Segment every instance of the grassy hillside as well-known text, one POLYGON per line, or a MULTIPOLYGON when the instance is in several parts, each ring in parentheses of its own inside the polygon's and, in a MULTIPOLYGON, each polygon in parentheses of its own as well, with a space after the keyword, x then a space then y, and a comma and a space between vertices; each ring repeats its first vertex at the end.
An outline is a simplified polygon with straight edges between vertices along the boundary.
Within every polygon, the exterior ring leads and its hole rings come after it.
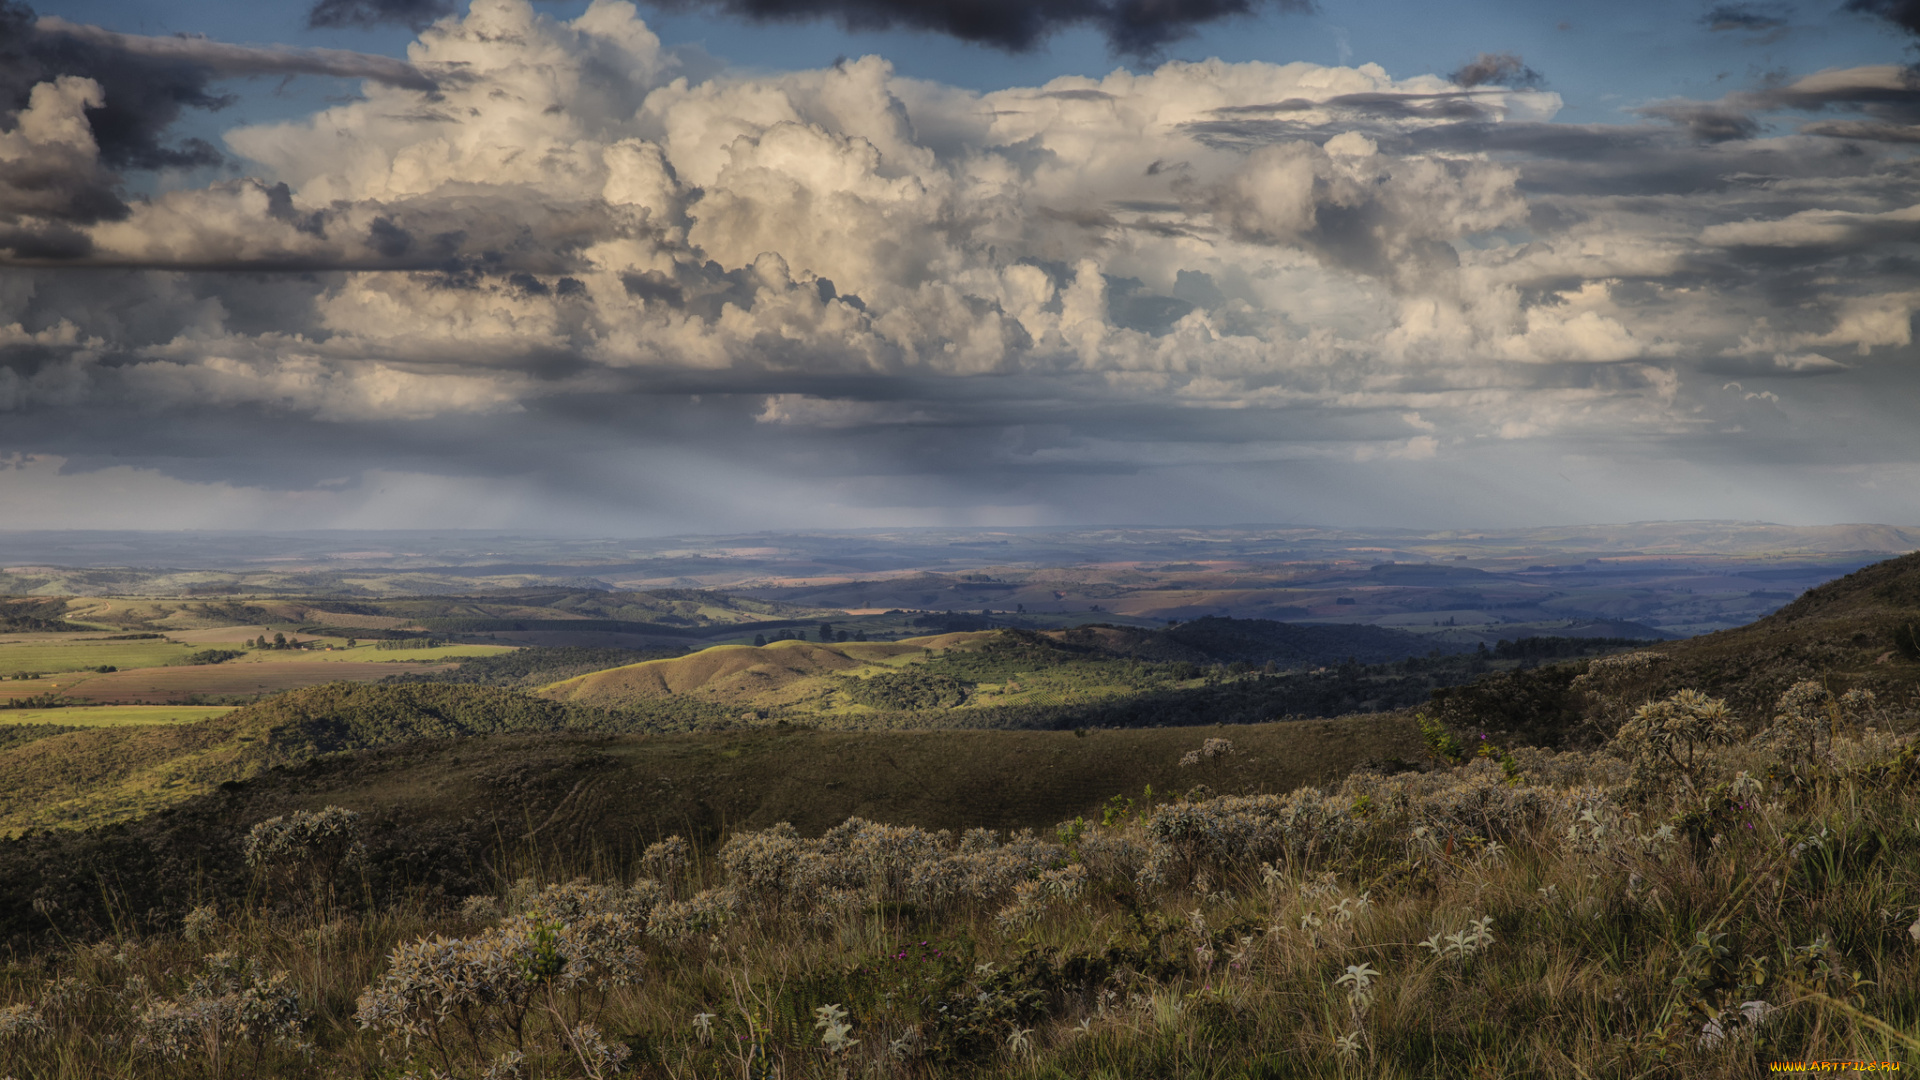
POLYGON ((1216 1080, 1576 1076, 1602 1080, 1741 1080, 1798 1060, 1920 1066, 1920 914, 1910 890, 1920 868, 1920 765, 1908 712, 1891 732, 1854 730, 1793 765, 1745 729, 1693 761, 1701 786, 1641 768, 1664 759, 1655 743, 1625 740, 1606 754, 1525 752, 1414 772, 1344 771, 1367 740, 1412 749, 1418 736, 1383 719, 1176 732, 856 734, 764 731, 709 737, 501 736, 338 755, 218 791, 135 824, 0 843, 0 930, 21 957, 0 984, 9 1067, 38 1080, 240 1075, 310 1078, 426 1074, 558 1078, 744 1076, 918 1080, 930 1077, 1216 1080), (257 871, 243 857, 253 828, 267 839, 257 871), (1033 821, 1039 833, 988 832, 1033 821))
POLYGON ((1601 741, 1637 705, 1690 687, 1724 699, 1737 721, 1750 725, 1768 722, 1782 693, 1800 680, 1817 680, 1837 694, 1856 688, 1875 692, 1887 708, 1920 708, 1920 654, 1904 655, 1895 637, 1900 628, 1920 629, 1920 553, 1881 562, 1814 589, 1779 611, 1748 626, 1643 649, 1653 660, 1625 674, 1607 677, 1588 691, 1573 682, 1584 666, 1557 666, 1491 675, 1474 684, 1440 689, 1434 693, 1438 714, 1459 726, 1484 730, 1517 742, 1549 745, 1569 737, 1590 743, 1601 741), (1582 726, 1583 714, 1594 722, 1582 726))
POLYGON ((0 633, 10 634, 15 633, 82 631, 85 627, 65 621, 67 603, 61 598, 18 597, 0 597, 0 633))
POLYGON ((1713 689, 1749 709, 1762 708, 1788 686, 1802 678, 1817 677, 1903 696, 1920 689, 1920 662, 1902 655, 1895 641, 1896 629, 1920 625, 1920 553, 1880 562, 1809 591, 1780 610, 1750 625, 1658 648, 1671 662, 1657 689, 1682 683, 1713 689))
MULTIPOLYGON (((1739 634, 1661 647, 1653 655, 1549 665, 1570 646, 1513 645, 1513 658, 1411 658, 1346 674, 1464 661, 1521 665, 1435 696, 1445 733, 1398 714, 1228 727, 1079 731, 828 731, 781 724, 695 734, 617 734, 634 716, 469 684, 317 687, 196 725, 49 732, 0 750, 0 790, 26 811, 90 785, 98 799, 128 798, 125 776, 198 792, 131 821, 0 840, 0 931, 18 958, 0 981, 0 1069, 41 1080, 89 1077, 493 1075, 1048 1080, 1490 1077, 1744 1078, 1805 1059, 1920 1065, 1920 712, 1910 698, 1920 662, 1894 633, 1920 613, 1920 558, 1852 577, 1739 634), (1593 753, 1479 746, 1479 730, 1603 736, 1607 719, 1695 678, 1733 708, 1674 697, 1593 753), (1877 701, 1802 686, 1776 707, 1783 678, 1876 688, 1877 701)), ((739 693, 711 709, 737 710, 762 664, 791 691, 824 680, 838 708, 1006 716, 1015 706, 966 704, 1012 685, 1154 678, 1117 702, 1231 706, 1340 671, 1280 673, 1124 655, 1124 631, 1077 636, 997 633, 863 651, 794 642, 651 662, 610 673, 641 710, 739 693)))
POLYGON ((766 707, 787 704, 827 687, 829 675, 891 670, 932 650, 969 649, 998 636, 995 631, 916 638, 900 642, 820 644, 794 640, 778 641, 766 646, 716 646, 685 657, 653 660, 561 681, 541 690, 544 697, 616 708, 678 695, 696 695, 731 704, 766 707))
MULTIPOLYGON (((765 648, 719 647, 689 656, 653 660, 565 680, 536 699, 506 688, 405 678, 379 686, 339 683, 290 691, 199 723, 175 724, 177 709, 132 706, 111 715, 123 723, 149 717, 166 723, 96 729, 86 708, 21 710, 21 717, 87 728, 0 751, 0 830, 91 825, 125 819, 316 754, 430 738, 571 730, 616 733, 720 730, 787 723, 860 730, 1139 728, 1261 723, 1292 716, 1328 716, 1418 704, 1434 686, 1469 678, 1479 657, 1408 660, 1387 668, 1354 666, 1284 676, 1134 660, 1087 644, 1031 634, 990 632, 930 637, 910 642, 825 645, 787 640, 765 648)), ((538 673, 634 655, 625 651, 532 650, 466 660, 477 670, 468 678, 523 685, 538 673)), ((210 679, 192 668, 162 668, 99 677, 124 681, 137 701, 159 695, 155 678, 210 679)), ((269 674, 269 662, 231 661, 216 668, 249 688, 269 674)), ((291 659, 284 666, 299 669, 376 667, 291 659)))
POLYGON ((822 644, 782 640, 763 647, 724 646, 567 679, 539 691, 543 696, 628 712, 656 727, 672 727, 710 715, 752 723, 788 722, 861 729, 957 727, 966 728, 1039 729, 1256 723, 1290 717, 1382 711, 1420 704, 1433 689, 1463 683, 1486 671, 1529 665, 1544 659, 1618 650, 1632 643, 1611 639, 1536 641, 1468 654, 1408 656, 1403 635, 1368 627, 1296 627, 1252 620, 1208 619, 1158 632, 1102 625, 1042 633, 1020 630, 978 631, 886 642, 822 644), (1330 650, 1367 648, 1367 656, 1401 658, 1371 665, 1328 656, 1330 650))
MULTIPOLYGON (((646 845, 672 832, 710 843, 728 830, 789 822, 813 836, 851 815, 927 827, 1049 828, 1059 820, 1098 813, 1114 795, 1141 801, 1148 786, 1165 798, 1201 785, 1225 793, 1285 791, 1305 783, 1331 782, 1362 762, 1416 758, 1421 744, 1415 727, 1401 716, 1242 727, 1095 732, 824 732, 788 727, 716 735, 594 736, 575 734, 448 739, 477 729, 592 728, 592 719, 545 702, 552 712, 539 718, 497 708, 500 698, 465 693, 422 705, 441 719, 409 721, 404 733, 433 736, 404 746, 385 706, 367 716, 347 694, 330 705, 311 691, 301 708, 282 710, 253 757, 234 751, 243 736, 213 724, 165 729, 169 774, 203 779, 252 777, 246 784, 215 784, 159 814, 98 831, 46 833, 0 844, 0 920, 0 936, 38 933, 26 896, 57 895, 75 934, 104 923, 100 875, 166 917, 208 893, 243 896, 249 880, 236 846, 247 825, 270 815, 336 804, 360 810, 398 832, 372 868, 379 883, 401 892, 426 871, 471 890, 488 875, 478 852, 531 840, 544 859, 629 861, 646 845), (283 731, 287 722, 324 709, 354 717, 301 749, 372 747, 268 770, 259 766, 292 760, 301 735, 283 731), (1178 763, 1212 736, 1231 739, 1237 753, 1196 767, 1178 763), (169 852, 164 861, 122 858, 128 847, 169 852)), ((30 760, 44 765, 85 745, 95 774, 142 749, 159 759, 161 743, 77 732, 29 743, 53 752, 30 760)))
POLYGON ((533 646, 495 655, 462 659, 454 669, 426 675, 410 673, 388 677, 387 683, 434 682, 532 689, 581 675, 679 655, 679 651, 649 651, 619 648, 597 648, 570 646, 548 647, 533 646))
POLYGON ((436 685, 379 687, 342 683, 296 690, 215 718, 192 723, 102 727, 74 730, 0 749, 0 830, 10 834, 32 828, 69 827, 123 820, 272 768, 302 762, 318 754, 388 745, 420 739, 533 732, 630 730, 630 723, 601 711, 488 688, 436 685))

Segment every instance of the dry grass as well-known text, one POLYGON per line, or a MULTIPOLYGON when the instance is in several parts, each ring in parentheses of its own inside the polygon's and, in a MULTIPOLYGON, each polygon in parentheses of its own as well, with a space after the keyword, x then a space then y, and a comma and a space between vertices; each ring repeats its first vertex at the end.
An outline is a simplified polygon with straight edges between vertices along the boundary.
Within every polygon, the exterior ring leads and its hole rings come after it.
POLYGON ((682 694, 699 694, 717 701, 774 704, 804 696, 824 684, 821 677, 834 674, 857 674, 870 670, 888 670, 924 656, 926 650, 963 649, 996 636, 991 632, 934 635, 895 642, 855 642, 828 644, 791 640, 777 641, 763 647, 726 645, 709 648, 685 657, 655 660, 576 677, 542 689, 541 694, 556 699, 616 708, 636 701, 682 694))
MULTIPOLYGON (((55 948, 0 987, 0 1067, 41 1080, 102 1076, 483 1076, 801 1077, 1243 1080, 1270 1077, 1750 1077, 1768 1061, 1816 1058, 1920 1063, 1920 802, 1915 754, 1880 734, 1837 745, 1833 768, 1742 792, 1737 804, 1697 800, 1637 806, 1621 797, 1622 763, 1590 755, 1523 754, 1526 780, 1511 785, 1491 758, 1423 776, 1356 775, 1340 786, 1281 798, 1172 801, 1026 838, 945 835, 852 822, 815 840, 791 829, 739 830, 718 850, 652 849, 625 879, 573 883, 529 846, 500 866, 496 888, 469 898, 353 903, 353 852, 338 841, 313 855, 343 869, 334 880, 297 857, 264 864, 252 897, 197 912, 170 931, 55 948), (285 1045, 222 1017, 282 1005, 301 1020, 285 1045), (164 1026, 182 1008, 205 1019, 197 1037, 164 1026)), ((1738 746, 1724 764, 1760 767, 1764 753, 1738 746)))

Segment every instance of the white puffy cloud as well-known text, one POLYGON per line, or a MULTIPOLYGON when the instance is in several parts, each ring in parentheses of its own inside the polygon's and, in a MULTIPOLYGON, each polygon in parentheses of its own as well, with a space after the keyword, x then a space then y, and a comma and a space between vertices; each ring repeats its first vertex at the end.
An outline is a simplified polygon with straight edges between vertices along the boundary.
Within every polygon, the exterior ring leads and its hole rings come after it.
MULTIPOLYGON (((926 460, 984 460, 1024 469, 1326 459, 1399 469, 1500 442, 1687 439, 1752 431, 1753 417, 1720 405, 1726 373, 1752 379, 1856 373, 1818 351, 1908 348, 1915 295, 1898 273, 1833 264, 1915 242, 1920 175, 1898 147, 1843 157, 1816 133, 1696 144, 1659 126, 1554 125, 1558 97, 1538 89, 1456 85, 1431 74, 1396 80, 1378 66, 1198 62, 979 93, 901 77, 878 56, 802 72, 709 73, 686 66, 623 1, 602 0, 565 22, 518 0, 479 0, 421 33, 402 72, 312 116, 227 133, 248 175, 102 206, 90 216, 36 204, 16 165, 62 170, 64 190, 106 191, 84 112, 102 93, 91 80, 45 82, 0 141, 0 214, 12 213, 15 260, 46 264, 1 289, 0 411, 35 417, 91 407, 357 425, 490 418, 535 440, 577 414, 580 446, 661 432, 729 454, 725 439, 923 439, 926 460), (660 402, 695 393, 726 404, 730 435, 676 429, 660 402), (1774 265, 1803 274, 1794 305, 1769 292, 1774 265), (112 289, 85 286, 82 275, 113 273, 112 289)), ((1884 73, 1859 69, 1792 82, 1789 95, 1707 104, 1722 109, 1820 108, 1887 92, 1884 73)), ((858 454, 812 447, 807 466, 840 476, 858 454)), ((1791 414, 1797 389, 1752 389, 1791 414)))

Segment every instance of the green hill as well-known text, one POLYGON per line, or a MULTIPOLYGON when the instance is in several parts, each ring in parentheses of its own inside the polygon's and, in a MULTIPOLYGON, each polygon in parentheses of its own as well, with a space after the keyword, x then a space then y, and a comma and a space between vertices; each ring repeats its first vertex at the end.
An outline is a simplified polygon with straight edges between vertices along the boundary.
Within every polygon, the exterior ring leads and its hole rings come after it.
POLYGON ((1920 685, 1920 657, 1904 657, 1895 639, 1898 629, 1920 626, 1920 552, 1874 564, 1811 590, 1778 611, 1745 626, 1651 648, 1665 658, 1648 690, 1659 695, 1688 686, 1727 698, 1736 711, 1758 717, 1794 682, 1811 678, 1825 680, 1836 690, 1857 687, 1871 689, 1892 702, 1911 701, 1920 685))
POLYGON ((501 689, 430 684, 392 687, 337 683, 288 692, 213 719, 188 724, 114 727, 67 731, 0 746, 0 830, 10 834, 33 828, 78 826, 126 819, 275 767, 298 763, 320 754, 427 739, 540 732, 631 730, 631 722, 589 707, 538 699, 501 689))
POLYGON ((1920 708, 1920 652, 1904 653, 1897 637, 1920 629, 1920 552, 1877 563, 1811 590, 1780 610, 1746 626, 1645 648, 1656 659, 1610 687, 1613 713, 1573 685, 1582 665, 1560 665, 1493 675, 1473 684, 1435 690, 1437 712, 1454 726, 1484 730, 1498 738, 1544 746, 1595 742, 1605 737, 1626 709, 1689 687, 1726 700, 1736 720, 1747 725, 1764 724, 1781 694, 1796 682, 1814 678, 1837 693, 1856 688, 1874 691, 1884 709, 1896 712, 1920 708), (1598 716, 1602 722, 1590 727, 1581 723, 1582 714, 1598 716))
MULTIPOLYGON (((446 739, 484 726, 500 730, 592 720, 547 702, 554 712, 534 715, 484 694, 414 700, 435 718, 397 725, 387 705, 357 710, 352 694, 333 699, 348 718, 322 746, 358 739, 372 747, 263 771, 256 767, 280 754, 223 758, 227 773, 203 764, 194 775, 209 778, 255 766, 246 783, 217 785, 154 814, 96 829, 45 831, 0 843, 0 940, 24 941, 49 927, 30 900, 39 896, 66 933, 88 933, 112 921, 116 898, 140 897, 131 919, 163 926, 194 902, 246 895, 249 879, 238 846, 249 824, 272 815, 334 804, 369 815, 369 886, 385 898, 421 887, 458 896, 495 887, 501 856, 615 863, 630 861, 642 846, 673 832, 707 844, 728 830, 788 822, 813 835, 851 815, 927 827, 1046 828, 1077 815, 1096 816, 1112 796, 1180 792, 1201 784, 1222 792, 1277 792, 1336 779, 1363 761, 1409 760, 1421 753, 1418 732, 1404 718, 1391 716, 1225 728, 1074 732, 823 732, 788 726, 730 733, 602 736, 574 733, 446 739), (1178 761, 1210 737, 1231 738, 1237 753, 1195 769, 1178 761), (435 737, 396 746, 379 741, 407 731, 435 737)), ((276 711, 277 729, 326 708, 326 695, 303 691, 304 703, 276 711)), ((219 737, 205 731, 173 746, 221 746, 219 737)))

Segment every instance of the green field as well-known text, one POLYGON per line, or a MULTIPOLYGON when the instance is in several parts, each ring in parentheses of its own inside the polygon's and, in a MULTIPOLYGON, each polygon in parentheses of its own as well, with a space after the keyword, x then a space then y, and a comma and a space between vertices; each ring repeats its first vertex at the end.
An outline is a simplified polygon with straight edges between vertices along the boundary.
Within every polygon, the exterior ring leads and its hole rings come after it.
POLYGON ((79 671, 108 666, 124 669, 161 666, 192 653, 194 648, 158 639, 127 641, 105 641, 68 638, 60 641, 0 644, 0 678, 26 673, 58 673, 79 671))
POLYGON ((0 725, 52 724, 70 727, 112 727, 190 723, 212 718, 232 711, 232 706, 96 706, 52 709, 32 709, 0 710, 0 725))

